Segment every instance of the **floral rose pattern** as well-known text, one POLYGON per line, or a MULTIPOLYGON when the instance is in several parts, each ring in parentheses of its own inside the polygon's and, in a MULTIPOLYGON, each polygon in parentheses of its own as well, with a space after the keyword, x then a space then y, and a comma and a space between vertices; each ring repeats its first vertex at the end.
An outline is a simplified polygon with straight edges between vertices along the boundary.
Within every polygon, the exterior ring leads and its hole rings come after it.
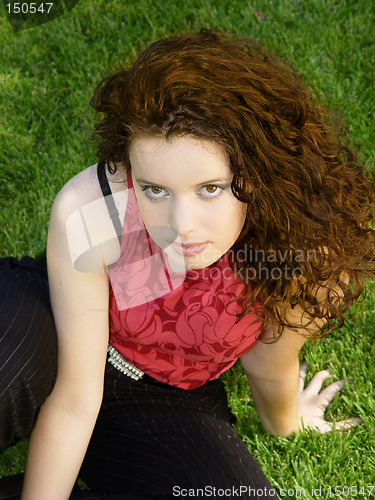
POLYGON ((232 366, 238 358, 251 349, 256 342, 262 326, 262 310, 259 304, 258 314, 248 314, 238 320, 237 314, 241 311, 241 305, 237 300, 244 286, 240 278, 230 269, 228 252, 217 262, 206 268, 176 274, 169 268, 166 254, 150 237, 144 226, 131 182, 132 177, 128 176, 128 202, 126 210, 121 248, 121 258, 108 268, 110 283, 109 313, 110 317, 110 344, 118 350, 125 359, 159 381, 185 389, 194 389, 217 377, 232 366))

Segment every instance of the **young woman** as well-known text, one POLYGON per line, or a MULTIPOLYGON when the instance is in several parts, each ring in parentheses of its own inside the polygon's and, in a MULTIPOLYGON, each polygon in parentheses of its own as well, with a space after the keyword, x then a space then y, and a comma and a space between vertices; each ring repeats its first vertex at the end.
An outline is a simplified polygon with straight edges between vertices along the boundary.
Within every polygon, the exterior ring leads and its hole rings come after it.
MULTIPOLYGON (((327 373, 321 371, 304 391, 298 355, 307 337, 323 335, 342 321, 346 309, 361 293, 366 279, 374 275, 374 231, 369 227, 374 205, 373 190, 349 148, 339 144, 322 122, 321 112, 291 68, 252 42, 206 32, 160 40, 142 53, 131 68, 115 72, 98 85, 91 104, 101 117, 95 132, 99 138, 98 163, 75 176, 58 194, 51 213, 47 252, 50 294, 58 341, 58 375, 52 391, 41 407, 31 438, 22 500, 68 499, 78 474, 93 491, 72 494, 72 498, 173 498, 177 496, 218 497, 225 491, 229 497, 276 498, 276 494, 241 440, 235 435, 224 389, 218 377, 240 358, 262 423, 266 431, 284 437, 310 426, 326 433, 333 425, 324 420, 324 411, 343 383, 335 382, 318 394, 327 373)), ((54 384, 51 367, 48 388, 32 405, 36 408, 54 384)), ((335 424, 342 429, 352 428, 357 419, 335 424)), ((53 368, 54 344, 50 340, 48 360, 53 368)), ((54 340, 54 330, 49 323, 46 330, 54 340)))

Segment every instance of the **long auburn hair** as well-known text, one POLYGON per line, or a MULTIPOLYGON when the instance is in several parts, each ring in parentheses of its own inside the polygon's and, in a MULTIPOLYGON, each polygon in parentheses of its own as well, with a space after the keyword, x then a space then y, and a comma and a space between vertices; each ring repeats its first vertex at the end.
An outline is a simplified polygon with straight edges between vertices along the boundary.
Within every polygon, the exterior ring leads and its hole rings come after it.
POLYGON ((231 265, 244 282, 243 314, 254 309, 255 302, 260 300, 266 318, 279 325, 278 337, 285 327, 297 327, 287 319, 283 304, 300 305, 312 323, 317 317, 325 320, 317 336, 321 336, 343 324, 344 314, 353 301, 362 295, 366 279, 375 275, 374 252, 375 231, 371 227, 375 204, 374 187, 357 162, 353 150, 341 141, 340 134, 324 123, 322 108, 313 102, 311 96, 290 65, 270 54, 252 40, 203 30, 198 33, 167 38, 156 42, 139 55, 132 67, 115 71, 98 84, 90 104, 101 115, 93 134, 98 140, 98 158, 106 162, 113 174, 118 162, 130 170, 128 154, 129 144, 136 137, 149 134, 170 138, 187 135, 221 144, 225 149, 233 175, 232 192, 241 201, 247 203, 247 218, 241 234, 231 251, 231 265), (317 291, 323 284, 330 293, 318 298, 317 291))

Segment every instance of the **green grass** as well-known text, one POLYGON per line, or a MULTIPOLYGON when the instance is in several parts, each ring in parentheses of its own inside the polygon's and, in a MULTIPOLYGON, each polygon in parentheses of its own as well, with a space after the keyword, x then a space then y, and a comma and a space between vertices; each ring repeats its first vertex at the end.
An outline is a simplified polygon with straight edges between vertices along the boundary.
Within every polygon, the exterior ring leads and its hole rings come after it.
MULTIPOLYGON (((70 177, 96 161, 94 147, 89 140, 92 118, 88 103, 96 83, 112 69, 133 60, 140 48, 167 34, 187 32, 205 27, 249 36, 294 65, 307 84, 320 96, 323 104, 334 109, 343 120, 362 161, 374 172, 375 144, 373 140, 373 111, 375 107, 374 73, 375 61, 374 24, 375 7, 372 0, 253 0, 200 0, 178 1, 80 0, 74 9, 62 17, 41 26, 13 34, 6 18, 5 7, 0 8, 0 175, 0 247, 2 255, 35 255, 45 248, 49 212, 56 193, 70 177)), ((358 308, 342 329, 315 345, 307 344, 303 351, 312 372, 330 366, 333 378, 350 377, 350 381, 329 409, 327 418, 334 420, 360 415, 364 424, 347 433, 335 432, 325 436, 310 432, 287 439, 271 437, 261 430, 241 369, 237 367, 225 376, 232 407, 238 418, 237 429, 272 482, 279 490, 305 488, 307 498, 312 498, 310 489, 322 487, 321 498, 330 498, 328 486, 375 486, 375 431, 373 386, 374 376, 374 285, 362 306, 363 316, 358 308)), ((0 476, 23 471, 27 441, 0 454, 0 476)), ((351 498, 371 498, 359 494, 351 498)))
MULTIPOLYGON (((333 422, 356 416, 362 418, 363 424, 346 433, 338 431, 323 435, 310 431, 288 438, 274 438, 262 432, 249 392, 245 377, 239 365, 226 375, 226 383, 229 390, 231 406, 237 417, 237 430, 249 446, 257 460, 268 474, 275 486, 279 488, 306 489, 306 498, 313 498, 310 490, 322 487, 322 498, 330 499, 328 486, 353 486, 374 485, 375 477, 375 406, 374 393, 375 367, 373 361, 375 357, 375 312, 374 285, 371 294, 362 306, 366 308, 362 316, 358 313, 347 320, 345 326, 339 331, 329 335, 325 340, 316 343, 311 341, 305 344, 301 357, 309 362, 307 381, 318 371, 329 367, 332 375, 325 385, 335 380, 347 379, 347 383, 340 394, 328 408, 326 419, 333 422)), ((370 498, 369 494, 359 498, 370 498)))

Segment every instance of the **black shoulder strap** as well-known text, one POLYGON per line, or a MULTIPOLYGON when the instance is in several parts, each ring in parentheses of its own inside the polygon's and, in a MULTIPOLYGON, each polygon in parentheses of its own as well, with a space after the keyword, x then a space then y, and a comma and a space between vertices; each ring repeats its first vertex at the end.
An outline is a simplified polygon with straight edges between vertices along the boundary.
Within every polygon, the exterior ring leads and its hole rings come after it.
POLYGON ((98 179, 108 211, 109 215, 111 219, 118 238, 121 246, 122 232, 122 225, 120 220, 119 213, 117 209, 114 201, 112 192, 109 185, 105 172, 105 161, 99 161, 97 167, 97 171, 98 179))

